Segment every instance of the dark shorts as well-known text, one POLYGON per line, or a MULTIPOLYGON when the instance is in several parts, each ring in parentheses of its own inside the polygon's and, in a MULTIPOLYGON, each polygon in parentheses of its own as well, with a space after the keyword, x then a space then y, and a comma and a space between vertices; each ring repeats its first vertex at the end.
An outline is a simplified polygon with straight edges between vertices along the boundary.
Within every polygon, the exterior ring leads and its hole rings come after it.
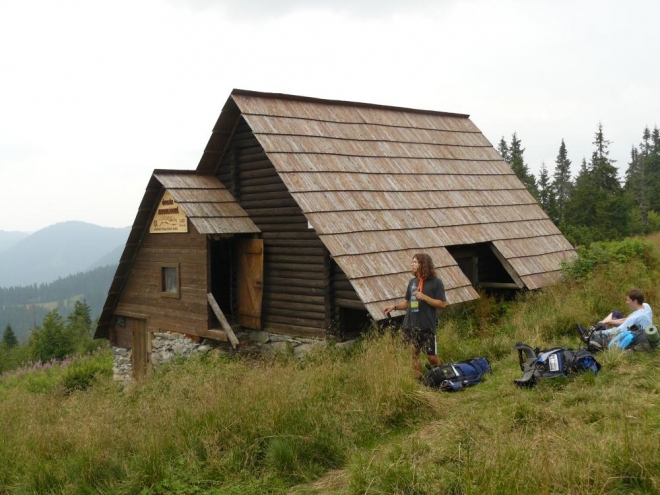
POLYGON ((431 330, 409 329, 403 329, 403 339, 406 344, 411 345, 416 349, 428 355, 437 355, 436 335, 435 331, 431 330))

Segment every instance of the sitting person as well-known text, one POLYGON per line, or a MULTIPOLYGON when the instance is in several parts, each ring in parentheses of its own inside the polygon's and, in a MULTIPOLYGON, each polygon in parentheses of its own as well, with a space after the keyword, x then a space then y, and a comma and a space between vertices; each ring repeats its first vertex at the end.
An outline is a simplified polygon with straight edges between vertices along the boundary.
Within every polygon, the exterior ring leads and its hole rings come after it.
POLYGON ((628 317, 624 318, 620 312, 614 311, 596 325, 593 331, 582 335, 582 340, 587 343, 591 341, 596 341, 613 345, 617 335, 627 332, 635 325, 642 330, 652 324, 653 318, 652 310, 649 304, 644 302, 644 295, 642 291, 638 289, 632 289, 626 295, 626 303, 632 312, 628 317), (597 328, 603 328, 601 331, 597 328))

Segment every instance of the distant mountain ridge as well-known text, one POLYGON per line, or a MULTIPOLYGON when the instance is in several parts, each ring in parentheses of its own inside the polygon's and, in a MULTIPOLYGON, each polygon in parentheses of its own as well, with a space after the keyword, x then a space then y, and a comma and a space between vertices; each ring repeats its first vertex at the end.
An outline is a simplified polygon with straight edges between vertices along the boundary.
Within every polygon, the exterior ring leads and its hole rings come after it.
POLYGON ((22 238, 0 253, 0 287, 24 286, 51 282, 59 278, 89 270, 95 267, 117 263, 130 231, 130 227, 120 228, 112 228, 76 221, 60 223, 47 227, 22 238))
POLYGON ((0 253, 1 253, 17 243, 24 238, 30 235, 30 234, 26 232, 10 231, 0 231, 0 253))

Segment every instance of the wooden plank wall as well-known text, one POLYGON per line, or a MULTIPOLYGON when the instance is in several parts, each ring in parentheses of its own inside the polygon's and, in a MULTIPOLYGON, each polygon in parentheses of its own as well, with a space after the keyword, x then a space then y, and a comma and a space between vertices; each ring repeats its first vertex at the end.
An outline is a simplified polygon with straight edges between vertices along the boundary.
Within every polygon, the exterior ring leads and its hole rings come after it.
MULTIPOLYGON (((227 187, 254 222, 263 231, 264 247, 264 288, 262 316, 264 330, 297 335, 322 336, 330 326, 335 308, 332 302, 332 289, 329 274, 339 269, 329 271, 326 249, 317 234, 309 228, 307 221, 243 118, 240 122, 217 173, 219 179, 227 187)), ((341 290, 347 291, 347 299, 359 300, 350 284, 341 290)))
POLYGON ((146 233, 139 248, 130 273, 115 310, 114 314, 148 319, 148 331, 170 331, 194 335, 204 336, 208 328, 206 236, 198 233, 189 221, 189 233, 157 234, 146 233), (161 269, 163 265, 179 265, 179 298, 163 296, 161 290, 161 269))

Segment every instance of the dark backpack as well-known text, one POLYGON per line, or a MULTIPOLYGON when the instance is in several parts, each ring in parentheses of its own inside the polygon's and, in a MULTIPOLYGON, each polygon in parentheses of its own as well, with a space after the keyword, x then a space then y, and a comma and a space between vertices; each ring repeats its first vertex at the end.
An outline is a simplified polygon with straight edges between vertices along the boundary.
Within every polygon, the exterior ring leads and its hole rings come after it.
POLYGON ((582 349, 577 351, 565 348, 557 347, 546 350, 534 349, 527 344, 519 343, 514 347, 518 350, 519 362, 523 374, 522 378, 514 380, 515 384, 522 387, 531 387, 535 385, 538 379, 553 378, 561 376, 565 377, 573 373, 588 371, 596 373, 600 370, 601 366, 589 350, 582 349))
POLYGON ((587 349, 593 353, 599 352, 607 349, 613 341, 617 347, 622 350, 642 351, 651 352, 654 348, 649 341, 645 330, 638 325, 632 325, 629 329, 614 336, 602 335, 599 331, 607 329, 603 324, 599 323, 588 329, 588 337, 587 349))
POLYGON ((488 360, 483 357, 478 357, 469 360, 442 365, 431 369, 423 378, 423 383, 427 386, 445 391, 458 391, 477 384, 481 382, 485 373, 492 373, 492 369, 488 360))

